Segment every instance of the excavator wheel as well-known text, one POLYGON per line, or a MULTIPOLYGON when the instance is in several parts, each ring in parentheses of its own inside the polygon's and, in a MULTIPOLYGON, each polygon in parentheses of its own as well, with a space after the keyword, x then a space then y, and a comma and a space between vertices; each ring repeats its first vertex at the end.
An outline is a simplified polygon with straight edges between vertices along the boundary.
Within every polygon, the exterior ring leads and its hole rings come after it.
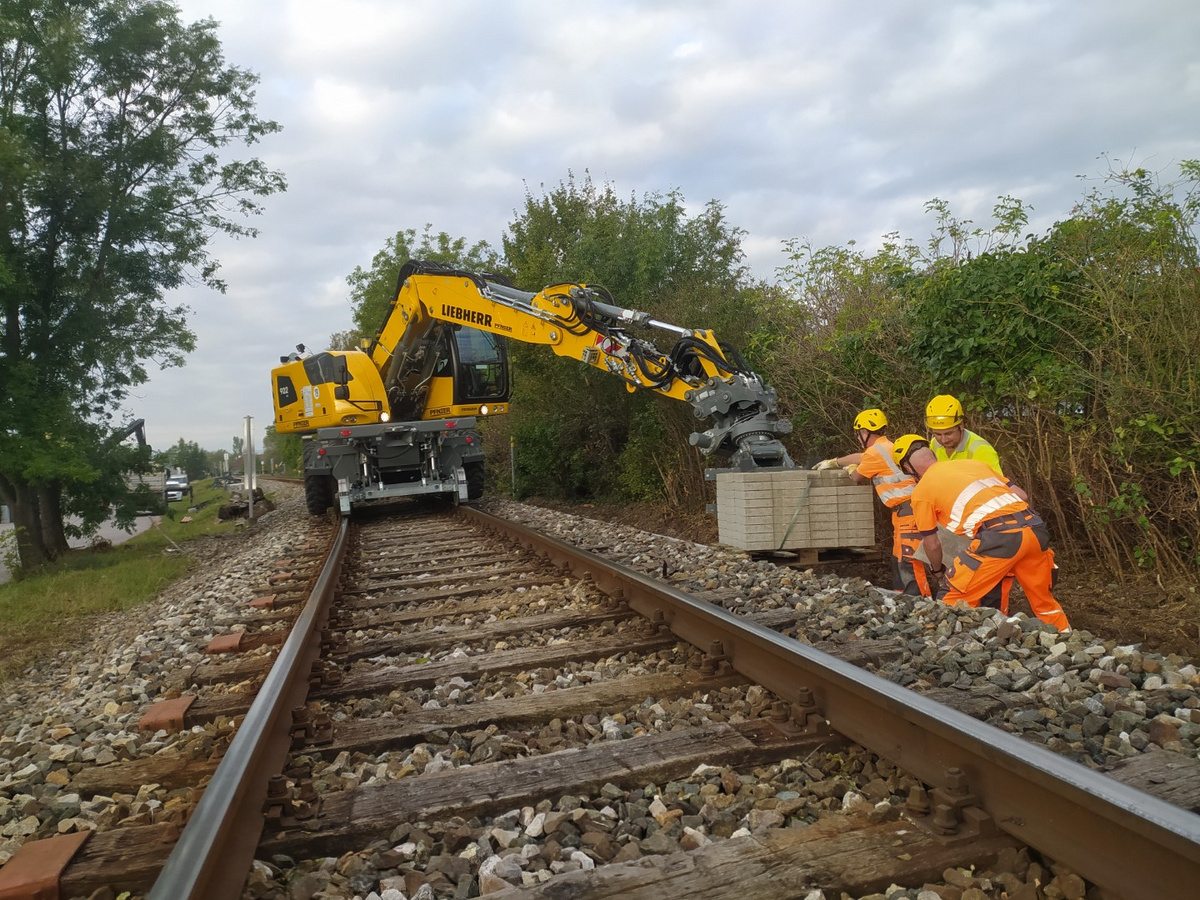
POLYGON ((482 462, 474 462, 472 463, 465 463, 463 467, 467 483, 468 500, 474 500, 480 499, 484 493, 484 466, 482 462))
POLYGON ((333 483, 331 476, 324 474, 306 474, 304 480, 306 507, 311 516, 322 516, 332 503, 333 483))

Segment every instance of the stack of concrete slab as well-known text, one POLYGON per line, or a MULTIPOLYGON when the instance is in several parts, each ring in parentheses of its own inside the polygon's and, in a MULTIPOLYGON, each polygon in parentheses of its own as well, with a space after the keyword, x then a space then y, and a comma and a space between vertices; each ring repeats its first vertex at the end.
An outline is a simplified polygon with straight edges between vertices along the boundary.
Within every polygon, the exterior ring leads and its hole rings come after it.
POLYGON ((722 472, 716 475, 719 540, 726 545, 750 551, 870 547, 875 544, 873 501, 874 493, 872 486, 855 484, 843 470, 769 469, 751 472, 722 472))

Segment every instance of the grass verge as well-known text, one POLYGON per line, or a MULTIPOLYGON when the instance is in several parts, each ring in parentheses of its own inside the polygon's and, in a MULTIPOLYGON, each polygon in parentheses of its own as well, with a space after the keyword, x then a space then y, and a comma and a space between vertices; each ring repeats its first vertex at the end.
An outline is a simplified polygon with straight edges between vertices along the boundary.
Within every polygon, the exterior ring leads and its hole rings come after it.
POLYGON ((206 480, 195 485, 195 511, 189 511, 189 501, 171 503, 165 515, 154 519, 156 524, 123 543, 109 547, 76 549, 43 570, 0 585, 0 686, 40 660, 89 637, 88 620, 101 615, 127 610, 152 600, 165 587, 189 571, 196 560, 187 552, 187 542, 203 536, 232 532, 239 526, 234 522, 221 522, 217 517, 218 507, 228 499, 228 492, 206 480))

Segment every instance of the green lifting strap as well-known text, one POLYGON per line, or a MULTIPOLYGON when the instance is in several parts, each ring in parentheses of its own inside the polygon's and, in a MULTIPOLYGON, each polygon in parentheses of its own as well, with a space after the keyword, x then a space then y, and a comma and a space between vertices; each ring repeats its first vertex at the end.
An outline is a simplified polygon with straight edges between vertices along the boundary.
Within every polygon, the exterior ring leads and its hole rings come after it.
POLYGON ((788 527, 777 550, 783 550, 796 522, 798 515, 805 504, 811 489, 812 485, 814 479, 810 477, 806 480, 804 489, 797 503, 788 527))

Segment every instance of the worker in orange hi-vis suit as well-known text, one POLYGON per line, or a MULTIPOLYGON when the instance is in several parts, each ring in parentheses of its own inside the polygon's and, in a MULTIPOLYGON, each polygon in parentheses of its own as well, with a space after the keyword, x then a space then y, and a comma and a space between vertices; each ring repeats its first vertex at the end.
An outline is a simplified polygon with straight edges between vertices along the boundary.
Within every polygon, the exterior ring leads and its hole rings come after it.
POLYGON ((932 598, 932 588, 924 563, 915 557, 922 540, 915 526, 910 499, 916 481, 912 476, 902 472, 891 456, 892 444, 884 432, 889 421, 881 409, 873 408, 859 412, 853 423, 854 433, 863 451, 823 461, 814 468, 821 469, 844 467, 854 482, 862 484, 872 483, 879 499, 891 512, 894 535, 892 553, 893 589, 904 593, 932 598))
POLYGON ((1012 573, 1023 588, 1035 615, 1062 631, 1070 630, 1069 620, 1052 594, 1055 571, 1054 556, 1045 524, 1029 506, 988 464, 975 460, 938 460, 923 437, 911 433, 894 442, 891 455, 898 466, 918 480, 911 497, 915 521, 934 575, 944 575, 946 590, 939 598, 951 606, 961 601, 976 607, 1005 575, 1012 573), (965 549, 946 565, 937 531, 939 525, 972 541, 965 549))

